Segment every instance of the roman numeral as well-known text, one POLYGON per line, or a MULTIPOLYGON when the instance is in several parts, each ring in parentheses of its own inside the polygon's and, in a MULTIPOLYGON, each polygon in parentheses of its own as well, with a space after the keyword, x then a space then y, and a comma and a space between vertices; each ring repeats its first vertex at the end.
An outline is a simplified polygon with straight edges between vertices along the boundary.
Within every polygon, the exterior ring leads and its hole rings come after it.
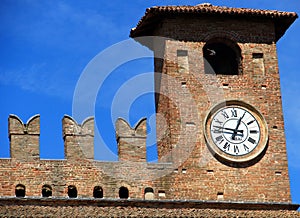
POLYGON ((237 110, 236 109, 232 109, 231 112, 231 117, 237 117, 237 110))
POLYGON ((237 155, 239 152, 239 150, 237 145, 234 145, 234 151, 237 155))
POLYGON ((223 136, 221 135, 219 136, 218 136, 214 139, 219 142, 220 145, 224 140, 223 136))
POLYGON ((248 140, 250 142, 253 144, 257 143, 256 142, 253 138, 249 137, 248 140))
POLYGON ((221 129, 217 129, 215 128, 211 131, 214 133, 222 133, 221 129))
POLYGON ((247 151, 248 153, 249 149, 244 143, 243 146, 246 152, 247 151))
POLYGON ((250 130, 250 134, 257 134, 258 132, 258 130, 250 130))
POLYGON ((256 121, 254 120, 251 121, 246 124, 249 125, 253 123, 254 122, 256 121))
POLYGON ((229 115, 224 111, 221 112, 221 114, 225 117, 223 118, 228 119, 229 117, 229 115))
POLYGON ((230 145, 227 141, 223 147, 224 150, 228 149, 226 150, 229 151, 230 145))
POLYGON ((215 119, 215 122, 222 126, 223 122, 217 119, 215 119))

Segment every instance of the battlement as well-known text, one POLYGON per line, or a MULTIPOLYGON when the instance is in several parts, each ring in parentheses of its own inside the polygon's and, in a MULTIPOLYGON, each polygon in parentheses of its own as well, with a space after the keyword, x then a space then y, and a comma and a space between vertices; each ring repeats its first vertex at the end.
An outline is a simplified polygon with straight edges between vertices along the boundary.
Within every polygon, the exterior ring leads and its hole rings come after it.
MULTIPOLYGON (((10 152, 11 158, 18 160, 27 161, 34 161, 39 160, 40 156, 39 147, 40 149, 40 115, 36 115, 32 117, 25 123, 16 115, 10 115, 8 121, 8 131, 10 142, 10 152)), ((65 155, 66 159, 79 159, 83 158, 92 159, 94 158, 94 118, 90 117, 85 120, 82 124, 78 124, 71 116, 65 115, 62 120, 63 132, 63 136, 65 151, 65 155)))
POLYGON ((84 120, 82 124, 78 124, 71 116, 65 115, 62 120, 64 145, 65 151, 65 157, 70 160, 73 159, 73 160, 86 158, 87 159, 94 159, 94 118, 90 117, 84 120))
MULTIPOLYGON (((22 161, 35 161, 40 159, 40 115, 36 115, 32 117, 25 123, 16 115, 10 115, 8 120, 10 145, 10 158, 22 161)), ((62 120, 62 135, 64 143, 64 151, 66 159, 76 161, 76 160, 85 159, 94 160, 94 117, 87 117, 80 125, 71 116, 65 115, 62 120)), ((132 129, 124 119, 120 118, 116 121, 116 138, 118 149, 119 160, 121 161, 146 162, 146 139, 147 135, 146 126, 146 119, 144 118, 139 121, 132 129)))
MULTIPOLYGON (((146 122, 145 118, 141 119, 133 128, 124 119, 120 118, 116 121, 116 139, 118 147, 119 162, 114 162, 100 161, 94 160, 94 117, 87 117, 80 125, 71 116, 65 115, 62 120, 62 137, 64 141, 65 160, 46 160, 40 159, 39 152, 40 142, 40 115, 36 115, 32 117, 25 123, 16 115, 10 115, 8 120, 11 158, 0 159, 0 175, 1 181, 0 192, 0 196, 15 196, 19 197, 30 196, 35 196, 76 197, 119 198, 144 198, 144 189, 147 190, 147 198, 154 198, 153 188, 148 187, 154 185, 152 180, 161 176, 166 172, 173 172, 173 166, 169 163, 146 163, 146 139, 147 135, 146 122)), ((165 190, 161 185, 157 184, 159 190, 165 190)))
POLYGON ((10 152, 11 158, 26 161, 31 161, 39 159, 39 148, 40 126, 40 115, 36 115, 32 117, 24 124, 18 116, 14 115, 10 115, 8 121, 8 125, 10 145, 10 152))
POLYGON ((139 121, 135 126, 134 128, 131 128, 127 122, 124 119, 120 118, 116 120, 116 136, 118 147, 119 161, 132 161, 136 162, 141 161, 146 161, 146 139, 147 135, 146 126, 146 119, 144 118, 139 121))

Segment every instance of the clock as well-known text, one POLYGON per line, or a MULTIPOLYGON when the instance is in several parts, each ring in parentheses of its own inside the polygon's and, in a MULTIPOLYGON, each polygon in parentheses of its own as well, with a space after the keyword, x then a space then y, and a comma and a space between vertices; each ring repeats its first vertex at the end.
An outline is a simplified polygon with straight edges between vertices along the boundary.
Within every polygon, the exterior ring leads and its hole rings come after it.
POLYGON ((213 107, 205 119, 204 128, 204 133, 207 145, 212 154, 226 161, 239 162, 247 162, 259 156, 266 147, 268 139, 268 133, 266 121, 259 111, 252 106, 244 102, 235 100, 232 100, 220 103, 213 107))

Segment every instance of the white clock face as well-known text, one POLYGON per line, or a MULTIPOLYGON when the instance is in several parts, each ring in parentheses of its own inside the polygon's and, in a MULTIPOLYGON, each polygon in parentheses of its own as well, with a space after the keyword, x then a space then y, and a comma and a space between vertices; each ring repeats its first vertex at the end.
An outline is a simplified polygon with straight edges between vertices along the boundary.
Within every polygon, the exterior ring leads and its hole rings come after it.
POLYGON ((236 156, 241 156, 246 155, 252 152, 260 142, 261 135, 261 131, 258 120, 252 115, 250 111, 242 107, 234 106, 228 106, 218 110, 212 118, 210 125, 210 132, 211 138, 214 144, 223 152, 229 155, 236 156))
POLYGON ((253 106, 242 101, 236 100, 227 100, 217 104, 211 108, 204 120, 204 135, 206 144, 209 150, 215 158, 225 164, 232 163, 245 163, 253 160, 255 161, 261 158, 268 146, 268 130, 266 121, 261 113, 253 106))

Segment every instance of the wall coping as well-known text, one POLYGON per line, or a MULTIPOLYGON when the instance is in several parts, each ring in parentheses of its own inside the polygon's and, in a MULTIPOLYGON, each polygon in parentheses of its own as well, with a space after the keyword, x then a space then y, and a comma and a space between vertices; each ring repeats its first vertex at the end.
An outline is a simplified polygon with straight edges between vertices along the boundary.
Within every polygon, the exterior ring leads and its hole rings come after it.
POLYGON ((131 199, 119 199, 105 198, 101 199, 89 198, 76 198, 72 199, 64 197, 52 197, 48 198, 40 197, 26 197, 22 198, 12 197, 0 197, 0 206, 25 205, 52 206, 84 206, 107 207, 115 207, 119 206, 124 207, 156 208, 166 208, 170 209, 179 208, 186 208, 209 209, 225 209, 248 210, 296 210, 299 208, 300 204, 296 204, 284 202, 255 202, 233 201, 216 201, 206 200, 208 201, 200 200, 153 200, 131 199))

